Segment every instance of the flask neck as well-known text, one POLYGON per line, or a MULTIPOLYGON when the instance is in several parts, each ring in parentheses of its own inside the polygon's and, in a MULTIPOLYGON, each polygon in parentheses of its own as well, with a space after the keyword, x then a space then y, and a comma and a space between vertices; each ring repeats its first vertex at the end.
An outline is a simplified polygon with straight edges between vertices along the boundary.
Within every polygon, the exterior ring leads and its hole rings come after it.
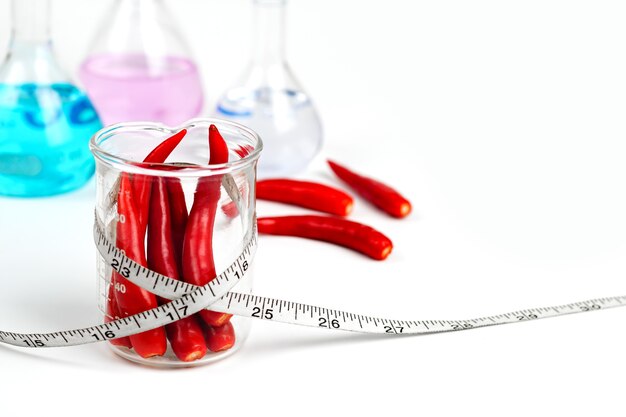
POLYGON ((0 67, 0 80, 5 83, 15 83, 35 81, 40 82, 53 82, 66 80, 66 76, 57 63, 53 52, 50 27, 50 0, 12 0, 12 28, 10 45, 4 62, 0 67))
POLYGON ((253 64, 268 67, 286 64, 285 52, 286 0, 253 0, 254 7, 253 40, 253 44, 252 56, 253 64))
POLYGON ((49 44, 51 36, 50 27, 50 0, 12 0, 12 42, 35 44, 49 44))
POLYGON ((141 14, 146 14, 151 16, 149 17, 155 18, 154 14, 157 9, 163 7, 163 0, 117 0, 117 7, 125 12, 135 13, 136 15, 141 14))

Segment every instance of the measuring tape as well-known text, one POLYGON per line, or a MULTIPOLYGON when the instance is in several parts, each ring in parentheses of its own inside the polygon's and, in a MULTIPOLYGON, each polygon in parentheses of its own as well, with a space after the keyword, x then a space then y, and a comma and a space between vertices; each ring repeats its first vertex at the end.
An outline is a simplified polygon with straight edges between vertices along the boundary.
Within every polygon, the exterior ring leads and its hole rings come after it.
POLYGON ((94 226, 94 239, 99 253, 109 265, 131 282, 159 296, 173 301, 151 310, 103 324, 80 329, 59 331, 52 333, 20 333, 0 331, 0 343, 30 348, 70 346, 98 342, 131 335, 169 324, 209 307, 211 310, 270 321, 330 329, 379 334, 424 334, 448 332, 526 321, 625 306, 626 296, 608 297, 550 307, 534 308, 474 319, 456 320, 394 320, 374 317, 288 301, 229 291, 245 276, 249 269, 257 246, 258 236, 255 226, 243 251, 229 267, 205 286, 197 286, 170 278, 150 270, 127 257, 106 238, 101 221, 97 217, 94 226))

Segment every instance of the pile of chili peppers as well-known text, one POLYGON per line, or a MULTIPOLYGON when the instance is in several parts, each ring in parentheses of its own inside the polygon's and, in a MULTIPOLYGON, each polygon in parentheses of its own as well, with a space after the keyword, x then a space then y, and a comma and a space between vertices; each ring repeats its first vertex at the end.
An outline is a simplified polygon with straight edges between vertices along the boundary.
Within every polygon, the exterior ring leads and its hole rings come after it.
MULTIPOLYGON (((270 179, 256 182, 257 198, 295 205, 327 213, 335 216, 304 215, 300 216, 264 217, 258 218, 258 229, 260 234, 266 234, 296 236, 334 243, 355 250, 377 260, 385 260, 393 249, 392 241, 382 233, 366 225, 343 218, 352 212, 354 201, 353 197, 341 190, 318 183, 288 179, 270 179)), ((406 217, 411 211, 411 203, 394 189, 374 179, 360 175, 330 160, 327 163, 336 175, 362 197, 384 212, 396 218, 406 217)))
MULTIPOLYGON (((126 255, 142 265, 174 279, 182 279, 195 285, 205 285, 216 276, 213 252, 213 230, 220 194, 221 180, 219 176, 203 177, 197 183, 192 206, 188 213, 184 193, 179 179, 170 177, 154 177, 122 172, 120 177, 117 204, 118 217, 116 239, 116 246, 125 251, 126 255)), ((228 314, 204 310, 199 313, 159 328, 111 341, 115 345, 134 349, 136 353, 145 358, 164 355, 167 349, 167 340, 178 359, 185 362, 201 359, 208 351, 217 352, 229 349, 235 344, 235 333, 228 314)), ((107 319, 125 317, 151 309, 169 301, 161 299, 127 280, 130 272, 123 268, 113 271, 107 305, 107 319)), ((228 146, 214 125, 209 128, 209 165, 228 162, 228 146)), ((145 164, 163 163, 186 135, 186 130, 182 130, 161 143, 144 160, 145 164)))
MULTIPOLYGON (((120 176, 117 203, 118 218, 115 245, 138 263, 166 276, 200 286, 204 285, 217 276, 213 254, 213 230, 220 197, 222 179, 220 175, 200 178, 197 183, 193 202, 189 213, 180 179, 171 177, 154 177, 123 172, 120 176)), ((354 198, 342 190, 318 183, 288 179, 272 179, 256 182, 257 198, 291 204, 327 213, 333 216, 305 215, 299 216, 265 217, 258 219, 258 233, 302 237, 330 242, 358 251, 376 260, 385 260, 389 255, 393 246, 391 240, 373 228, 344 218, 352 212, 354 198)), ((127 337, 111 340, 112 344, 134 349, 136 353, 145 358, 164 355, 167 349, 167 341, 178 359, 187 362, 197 360, 205 356, 208 351, 217 352, 229 349, 235 344, 235 334, 230 314, 203 310, 196 314, 165 326, 127 337)), ((160 298, 128 281, 130 272, 125 268, 115 268, 112 274, 107 306, 107 321, 132 315, 154 308, 169 301, 160 298)), ((361 196, 388 214, 399 218, 407 216, 411 210, 410 202, 389 186, 351 171, 335 162, 327 161, 335 174, 361 196)), ((229 158, 229 149, 217 128, 212 124, 209 129, 209 165, 227 163, 229 158)), ((142 162, 149 164, 162 164, 188 133, 183 129, 157 146, 142 162)), ((222 209, 228 217, 237 216, 237 208, 226 205, 222 209)), ((243 159, 251 149, 242 148, 234 151, 243 159)))

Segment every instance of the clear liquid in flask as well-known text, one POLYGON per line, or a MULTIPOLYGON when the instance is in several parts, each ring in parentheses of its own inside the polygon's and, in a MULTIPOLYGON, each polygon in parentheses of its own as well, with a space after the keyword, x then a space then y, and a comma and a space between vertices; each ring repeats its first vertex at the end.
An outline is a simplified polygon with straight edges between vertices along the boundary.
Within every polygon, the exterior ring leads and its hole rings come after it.
POLYGON ((310 162, 317 153, 321 145, 321 138, 322 134, 320 121, 310 99, 304 92, 287 89, 276 90, 267 87, 250 91, 243 89, 234 89, 226 93, 217 107, 217 116, 228 118, 245 125, 257 132, 264 142, 264 152, 259 166, 260 176, 267 176, 288 175, 300 170, 310 162))

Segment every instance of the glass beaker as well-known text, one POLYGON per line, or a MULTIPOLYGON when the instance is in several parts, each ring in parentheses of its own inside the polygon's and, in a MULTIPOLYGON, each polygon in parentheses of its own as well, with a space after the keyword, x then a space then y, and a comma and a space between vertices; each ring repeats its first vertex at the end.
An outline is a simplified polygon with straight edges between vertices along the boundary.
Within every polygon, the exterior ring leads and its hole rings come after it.
POLYGON ((101 25, 80 68, 79 76, 105 124, 132 121, 152 121, 175 125, 199 115, 203 106, 203 92, 197 66, 171 14, 161 0, 116 0, 101 25))
MULTIPOLYGON (((186 270, 188 259, 182 252, 183 245, 188 251, 191 233, 197 233, 197 229, 185 226, 187 212, 191 218, 197 205, 213 204, 213 221, 212 242, 201 253, 212 252, 215 273, 219 274, 235 261, 252 237, 255 215, 255 195, 256 165, 262 146, 261 140, 252 130, 232 122, 214 119, 192 119, 184 127, 189 132, 164 164, 141 164, 144 157, 163 140, 182 128, 173 129, 161 124, 143 122, 118 124, 102 129, 92 139, 91 148, 96 160, 97 199, 96 210, 108 239, 130 256, 144 259, 133 259, 158 272, 158 257, 167 252, 175 254, 179 271, 186 270), (139 235, 145 234, 138 249, 125 248, 118 238, 122 228, 133 227, 129 207, 141 208, 146 204, 149 218, 139 235), (208 166, 208 127, 215 123, 229 147, 229 163, 208 166), (197 186, 201 182, 213 181, 220 193, 210 199, 200 196, 197 186), (152 195, 144 201, 133 192, 139 181, 148 181, 152 189, 152 195), (171 229, 167 229, 167 238, 154 240, 152 236, 163 236, 163 222, 157 227, 153 221, 164 216, 170 219, 171 229), (175 201, 182 201, 184 215, 176 214, 175 201), (233 180, 228 190, 223 186, 227 175, 233 180), (158 241, 171 243, 155 248, 158 241)), ((131 338, 114 340, 111 345, 115 353, 132 361, 149 365, 171 367, 205 364, 230 355, 238 349, 249 333, 250 319, 236 316, 219 318, 219 325, 203 314, 198 313, 190 317, 194 330, 186 325, 178 329, 169 325, 152 335, 149 343, 163 347, 161 352, 154 354, 155 348, 145 355, 145 340, 131 338), (209 332, 219 333, 234 330, 235 341, 233 346, 214 349, 209 332), (205 345, 202 349, 193 344, 199 332, 204 335, 205 345), (193 345, 193 355, 188 355, 181 342, 193 345)), ((140 289, 112 271, 111 267, 98 255, 99 306, 106 321, 132 314, 125 310, 129 294, 140 289)), ((253 271, 251 267, 233 291, 248 293, 252 290, 253 271)), ((168 302, 152 297, 152 303, 168 302)))
POLYGON ((88 147, 89 139, 102 125, 89 99, 71 81, 58 64, 54 55, 50 32, 50 0, 12 0, 12 29, 9 50, 0 70, 0 195, 21 196, 40 196, 56 194, 77 188, 93 175, 94 163, 88 147))
POLYGON ((302 88, 294 76, 285 58, 285 26, 286 0, 253 0, 254 14, 254 36, 251 61, 243 76, 236 86, 225 93, 218 103, 215 115, 241 123, 252 128, 263 137, 265 149, 259 165, 259 177, 288 175, 303 170, 321 149, 322 141, 322 126, 317 112, 309 96, 302 88))

